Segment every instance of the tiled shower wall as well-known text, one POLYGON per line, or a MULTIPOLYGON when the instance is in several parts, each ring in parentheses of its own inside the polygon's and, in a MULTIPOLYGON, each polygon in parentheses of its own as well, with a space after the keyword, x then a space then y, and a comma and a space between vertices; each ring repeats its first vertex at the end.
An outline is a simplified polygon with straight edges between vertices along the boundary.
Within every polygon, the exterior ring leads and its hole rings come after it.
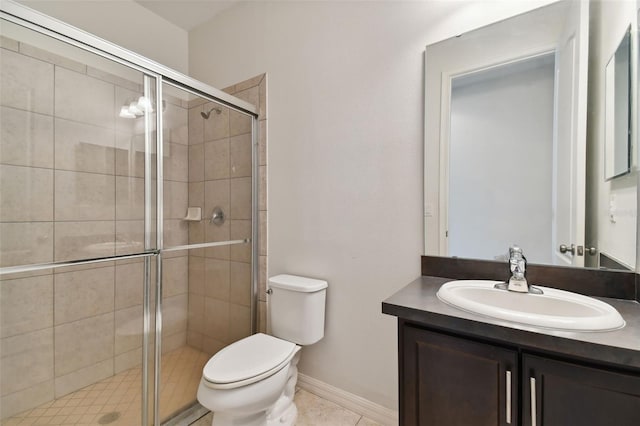
MULTIPOLYGON (((119 118, 120 106, 142 94, 140 85, 97 69, 7 38, 2 38, 0 89, 0 207, 0 265, 6 266, 106 256, 136 252, 142 250, 144 207, 143 154, 140 120, 119 118)), ((71 392, 140 363, 141 353, 143 267, 142 261, 120 261, 91 266, 82 266, 3 277, 0 287, 0 416, 4 418, 71 392)), ((188 227, 180 220, 186 210, 188 181, 188 111, 186 102, 167 97, 165 112, 165 240, 167 244, 185 244, 188 240, 188 227)), ((165 256, 163 350, 170 350, 186 343, 188 291, 188 258, 184 251, 165 256)))
MULTIPOLYGON (((204 221, 189 223, 189 244, 251 238, 251 189, 252 155, 251 119, 219 105, 194 100, 189 107, 189 206, 202 208, 204 221), (228 219, 220 226, 209 222, 213 209, 220 206, 228 219), (215 107, 219 109, 219 114, 215 109, 208 119, 203 119, 200 112, 207 112, 215 107)), ((243 244, 226 247, 192 250, 189 254, 189 305, 188 344, 212 355, 225 346, 250 334, 251 266, 251 244, 243 244)), ((266 76, 262 75, 234 86, 228 92, 256 106, 260 105, 260 94, 266 102, 266 76)))

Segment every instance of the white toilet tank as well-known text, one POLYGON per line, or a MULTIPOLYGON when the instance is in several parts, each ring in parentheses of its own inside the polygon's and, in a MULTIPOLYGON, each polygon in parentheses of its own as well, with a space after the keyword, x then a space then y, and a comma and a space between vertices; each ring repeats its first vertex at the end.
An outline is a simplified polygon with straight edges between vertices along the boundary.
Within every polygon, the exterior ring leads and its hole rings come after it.
POLYGON ((329 285, 326 281, 284 274, 269 278, 269 286, 271 293, 269 310, 271 325, 271 334, 282 339, 301 345, 310 345, 322 339, 324 334, 326 289, 329 285))

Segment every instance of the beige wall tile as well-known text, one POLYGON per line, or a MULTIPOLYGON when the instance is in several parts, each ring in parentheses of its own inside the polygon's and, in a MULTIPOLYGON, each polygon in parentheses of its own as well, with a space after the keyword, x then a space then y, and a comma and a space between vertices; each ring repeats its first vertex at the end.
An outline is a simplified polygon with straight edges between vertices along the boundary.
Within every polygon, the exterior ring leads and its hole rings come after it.
POLYGON ((230 177, 250 177, 252 174, 252 138, 250 133, 232 137, 229 139, 230 163, 230 177))
POLYGON ((208 180, 223 179, 230 177, 230 160, 229 139, 225 138, 214 141, 204 143, 204 179, 208 180))
POLYGON ((83 64, 62 56, 55 54, 50 51, 41 49, 30 45, 26 43, 21 43, 20 48, 20 52, 25 55, 41 60, 45 62, 66 68, 77 72, 84 73, 86 72, 87 66, 83 64))
POLYGON ((204 142, 204 120, 200 114, 203 110, 203 105, 199 105, 190 108, 188 112, 188 120, 189 132, 188 136, 189 144, 200 144, 204 142))
POLYGON ((239 178, 230 180, 230 203, 229 218, 234 219, 251 219, 252 210, 251 195, 251 178, 239 178))
POLYGON ((114 286, 115 270, 113 266, 88 269, 80 271, 56 274, 54 280, 55 325, 58 325, 114 311, 114 286))
POLYGON ((54 381, 50 380, 15 393, 9 394, 0 398, 0 418, 7 418, 19 413, 46 403, 54 399, 54 381))
POLYGON ((266 256, 268 253, 268 223, 267 218, 268 214, 267 211, 259 211, 258 216, 258 232, 259 234, 258 239, 259 249, 258 247, 259 255, 266 256))
POLYGON ((128 69, 128 78, 124 78, 91 66, 87 66, 86 71, 87 75, 94 77, 109 83, 116 85, 116 90, 126 88, 133 91, 141 92, 143 83, 143 73, 135 73, 131 70, 128 69))
POLYGON ((55 169, 108 174, 115 174, 115 134, 113 128, 108 128, 61 119, 55 119, 55 169))
POLYGON ((234 96, 247 102, 257 107, 259 106, 259 88, 257 83, 251 86, 244 84, 240 86, 236 85, 236 90, 237 90, 234 94, 234 96))
POLYGON ((27 389, 40 383, 53 379, 53 328, 47 328, 42 330, 7 338, 1 339, 0 378, 0 392, 2 396, 27 389))
POLYGON ((59 377, 106 360, 112 363, 114 352, 114 317, 113 312, 55 327, 55 376, 59 377))
MULTIPOLYGON (((136 220, 130 221, 120 220, 116 221, 115 250, 115 254, 119 255, 137 253, 144 251, 144 220, 136 220)), ((155 246, 155 231, 151 237, 152 246, 155 246)))
POLYGON ((0 163, 25 166, 48 168, 53 168, 54 134, 53 117, 7 107, 0 107, 0 163))
POLYGON ((137 305, 141 305, 143 301, 144 271, 144 262, 139 262, 128 264, 122 264, 118 263, 115 267, 115 309, 120 309, 137 305))
POLYGON ((258 149, 259 165, 267 165, 268 161, 267 152, 267 120, 259 120, 258 141, 258 149))
POLYGON ((204 142, 225 138, 229 137, 229 120, 230 110, 227 108, 217 104, 209 103, 204 105, 204 112, 208 111, 213 107, 219 108, 221 112, 219 115, 214 110, 208 118, 204 120, 204 142))
POLYGON ((115 180, 114 176, 77 172, 55 170, 55 221, 111 220, 115 220, 115 180))
POLYGON ((114 373, 117 374, 121 372, 140 365, 142 364, 142 349, 138 348, 131 351, 120 354, 115 356, 114 363, 114 373))
MULTIPOLYGON (((115 171, 117 175, 126 176, 132 176, 144 178, 145 153, 144 142, 144 135, 142 132, 138 134, 129 134, 117 132, 115 136, 116 143, 115 156, 115 171)), ((152 176, 155 176, 155 171, 156 155, 152 154, 150 159, 152 172, 152 176)))
MULTIPOLYGON (((162 344, 162 353, 164 354, 170 352, 186 345, 187 341, 187 334, 186 330, 184 331, 163 337, 162 344)), ((161 401, 161 406, 163 405, 161 401)))
POLYGON ((113 358, 107 360, 98 362, 94 364, 77 370, 62 376, 56 377, 55 382, 55 397, 59 398, 72 392, 85 387, 113 375, 114 371, 113 364, 113 358))
MULTIPOLYGON (((213 247, 205 249, 205 257, 222 260, 230 260, 230 250, 229 246, 221 246, 219 247, 213 247)), ((228 236, 227 238, 223 240, 228 240, 228 236)), ((217 240, 220 241, 222 240, 217 240)))
POLYGON ((1 50, 0 55, 0 101, 2 105, 49 115, 53 115, 54 89, 54 66, 38 60, 7 50, 1 50))
POLYGON ((267 301, 267 296, 266 292, 267 290, 267 278, 268 274, 267 267, 267 256, 258 256, 259 261, 258 284, 258 299, 262 301, 267 301))
POLYGON ((228 341, 229 323, 229 303, 227 302, 207 297, 205 300, 205 312, 204 335, 215 339, 219 341, 226 342, 228 341))
POLYGON ((189 255, 189 267, 188 282, 189 288, 188 290, 189 294, 192 294, 201 296, 205 294, 204 279, 205 281, 205 258, 191 255, 189 255))
POLYGON ((116 192, 115 199, 115 215, 116 220, 144 220, 145 186, 144 179, 132 177, 115 176, 115 188, 116 192))
POLYGON ((188 142, 188 110, 184 108, 175 105, 167 101, 165 110, 163 112, 163 126, 165 130, 163 137, 168 142, 186 145, 188 142))
POLYGON ((163 189, 164 191, 164 219, 182 219, 186 216, 188 204, 189 192, 188 193, 189 184, 185 182, 165 181, 163 189))
POLYGON ((164 142, 164 179, 185 182, 189 182, 188 167, 189 166, 188 159, 188 147, 181 144, 170 143, 164 142))
POLYGON ((261 82, 259 86, 259 118, 262 120, 268 118, 267 105, 267 77, 265 74, 265 78, 261 82))
POLYGON ((205 260, 205 281, 204 290, 206 296, 220 300, 227 301, 229 300, 230 288, 230 261, 207 258, 205 260))
MULTIPOLYGON (((213 242, 228 241, 230 238, 230 224, 227 219, 224 224, 220 225, 213 224, 205 221, 205 242, 213 242)), ((213 249, 221 249, 226 248, 226 259, 229 259, 230 250, 228 245, 223 247, 216 247, 213 249)), ((207 248, 206 251, 206 257, 215 257, 208 254, 211 249, 207 248)))
MULTIPOLYGON (((189 198, 188 205, 192 207, 198 207, 205 208, 204 201, 204 182, 189 182, 189 198)), ((202 213, 204 218, 205 213, 204 210, 202 213)))
POLYGON ((142 346, 143 323, 143 311, 142 304, 124 309, 115 311, 115 354, 118 355, 131 351, 142 346))
POLYGON ((249 115, 231 110, 229 113, 229 136, 233 136, 248 133, 250 133, 252 125, 251 122, 251 117, 249 115))
POLYGON ((264 301, 258 301, 258 320, 257 331, 263 333, 268 333, 267 318, 267 303, 264 301))
POLYGON ((188 263, 188 256, 183 256, 167 259, 163 259, 163 297, 169 297, 181 294, 188 293, 188 287, 189 272, 188 263))
POLYGON ((204 335, 203 338, 203 351, 208 354, 212 355, 216 353, 220 350, 227 346, 227 343, 204 335))
POLYGON ((114 221, 92 221, 88 222, 59 222, 55 223, 55 260, 57 261, 110 256, 114 254, 114 247, 115 225, 114 221))
MULTIPOLYGON (((204 237, 205 225, 203 220, 198 222, 189 222, 189 244, 198 244, 204 242, 204 237)), ((200 256, 204 257, 204 249, 193 249, 191 252, 193 255, 200 256)))
POLYGON ((61 68, 57 68, 55 74, 55 115, 58 117, 109 128, 113 129, 116 114, 114 85, 89 76, 61 68))
MULTIPOLYGON (((191 293, 188 298, 188 332, 195 332, 199 334, 203 333, 204 329, 204 298, 199 295, 191 293)), ((202 343, 200 341, 200 346, 202 343)))
POLYGON ((0 281, 0 337, 7 337, 30 332, 53 326, 53 274, 32 277, 0 281))
POLYGON ((203 350, 203 334, 189 329, 187 333, 187 345, 201 351, 203 350))
POLYGON ((9 222, 53 221, 53 170, 28 167, 5 165, 0 165, 0 221, 9 222))
POLYGON ((267 166, 259 166, 258 170, 259 174, 258 191, 258 209, 262 211, 263 210, 268 210, 268 193, 267 170, 267 166))
MULTIPOLYGON (((236 93, 241 92, 252 87, 257 86, 261 83, 265 76, 264 72, 263 74, 258 75, 242 82, 236 84, 234 89, 236 93)), ((242 98, 240 99, 244 99, 246 98, 242 98)))
POLYGON ((251 290, 251 266, 249 263, 235 262, 230 262, 230 290, 229 299, 230 303, 239 305, 250 306, 251 290))
POLYGON ((189 182, 204 181, 204 167, 205 162, 204 149, 204 144, 191 144, 188 149, 189 167, 189 182))
POLYGON ((189 229, 188 222, 178 219, 166 219, 164 222, 164 244, 166 248, 189 244, 188 243, 188 233, 189 229))
POLYGON ((229 306, 229 327, 228 342, 231 343, 248 336, 251 334, 251 319, 250 308, 247 306, 238 305, 230 303, 229 306))
POLYGON ((172 335, 178 333, 186 332, 187 328, 188 314, 188 294, 181 294, 165 298, 163 302, 162 327, 162 333, 163 337, 172 335))
MULTIPOLYGON (((251 230, 251 220, 230 220, 230 240, 247 239, 252 237, 251 230)), ((230 254, 231 260, 250 263, 251 261, 251 243, 246 243, 242 244, 237 244, 230 246, 230 254)))
POLYGON ((2 235, 0 242, 0 266, 10 266, 40 263, 45 263, 53 261, 53 253, 54 227, 52 222, 33 222, 31 223, 0 223, 0 235, 2 235))
POLYGON ((0 47, 6 49, 11 50, 17 52, 19 51, 19 42, 11 38, 3 36, 0 36, 0 47))

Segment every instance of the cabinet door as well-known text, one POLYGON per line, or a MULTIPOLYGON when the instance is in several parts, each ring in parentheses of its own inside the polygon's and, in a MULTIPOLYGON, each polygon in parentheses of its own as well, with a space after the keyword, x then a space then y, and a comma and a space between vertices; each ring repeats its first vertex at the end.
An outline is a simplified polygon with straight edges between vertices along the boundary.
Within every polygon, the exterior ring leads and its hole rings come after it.
POLYGON ((558 361, 526 354, 523 358, 523 425, 528 426, 564 426, 569 425, 592 426, 640 426, 640 375, 632 375, 558 361))
POLYGON ((401 332, 400 413, 400 425, 485 426, 516 425, 518 421, 517 408, 517 352, 492 345, 479 343, 406 325, 401 332))

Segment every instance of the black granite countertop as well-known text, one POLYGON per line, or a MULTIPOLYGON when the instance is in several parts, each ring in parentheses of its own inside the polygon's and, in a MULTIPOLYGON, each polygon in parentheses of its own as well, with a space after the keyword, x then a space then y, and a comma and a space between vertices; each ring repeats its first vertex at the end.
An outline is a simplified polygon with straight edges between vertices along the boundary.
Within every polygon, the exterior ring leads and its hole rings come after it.
POLYGON ((637 301, 597 297, 615 307, 626 321, 626 325, 622 329, 604 332, 572 332, 541 328, 500 320, 464 311, 449 305, 439 300, 436 295, 440 286, 452 278, 422 276, 409 284, 387 299, 382 304, 382 312, 405 320, 432 328, 505 345, 516 346, 526 351, 558 356, 640 372, 640 305, 637 301))

